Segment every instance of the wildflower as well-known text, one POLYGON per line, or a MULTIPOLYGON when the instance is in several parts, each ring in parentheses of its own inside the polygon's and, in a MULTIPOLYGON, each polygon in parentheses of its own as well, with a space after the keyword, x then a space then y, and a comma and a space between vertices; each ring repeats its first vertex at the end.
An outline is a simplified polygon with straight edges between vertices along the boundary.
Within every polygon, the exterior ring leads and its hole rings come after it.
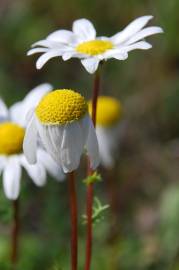
POLYGON ((8 109, 2 99, 0 99, 0 171, 3 175, 3 184, 4 190, 6 197, 12 200, 16 200, 19 196, 22 167, 25 169, 30 177, 36 185, 41 186, 45 184, 46 180, 46 171, 47 171, 58 180, 62 180, 64 176, 60 168, 42 148, 38 147, 38 163, 34 165, 30 165, 27 161, 23 153, 23 141, 25 133, 26 119, 27 113, 30 109, 34 107, 41 97, 52 89, 51 85, 47 84, 43 84, 34 89, 26 96, 24 100, 13 105, 8 109))
POLYGON ((44 53, 38 60, 36 64, 37 69, 42 68, 45 63, 50 59, 56 57, 61 56, 64 61, 74 57, 81 59, 81 63, 89 73, 94 73, 97 69, 100 61, 107 60, 113 58, 120 60, 124 60, 128 58, 128 52, 137 49, 141 49, 145 50, 149 49, 153 46, 143 39, 151 35, 163 32, 162 28, 153 26, 144 28, 144 27, 154 16, 143 16, 138 18, 133 21, 123 30, 119 32, 111 37, 96 37, 96 31, 93 25, 89 20, 85 19, 80 19, 73 22, 72 31, 64 30, 58 30, 48 35, 46 39, 38 41, 31 46, 35 47, 28 51, 28 56, 37 53, 44 53))
POLYGON ((37 135, 38 133, 47 151, 57 163, 61 165, 64 172, 67 173, 74 171, 79 165, 81 155, 85 147, 86 147, 91 163, 91 168, 95 169, 98 166, 99 160, 97 139, 92 122, 88 114, 87 104, 84 98, 78 93, 72 90, 66 89, 59 90, 56 90, 44 96, 36 108, 27 128, 24 143, 24 152, 30 164, 34 164, 36 161, 36 147, 37 135))
MULTIPOLYGON (((100 96, 98 99, 97 105, 96 124, 96 132, 98 140, 101 163, 103 166, 108 168, 113 167, 115 159, 115 155, 117 151, 119 145, 120 137, 123 126, 122 124, 121 126, 121 118, 122 112, 121 103, 116 99, 111 97, 105 96, 100 96)), ((92 103, 90 100, 89 105, 89 110, 90 116, 92 113, 92 103)))

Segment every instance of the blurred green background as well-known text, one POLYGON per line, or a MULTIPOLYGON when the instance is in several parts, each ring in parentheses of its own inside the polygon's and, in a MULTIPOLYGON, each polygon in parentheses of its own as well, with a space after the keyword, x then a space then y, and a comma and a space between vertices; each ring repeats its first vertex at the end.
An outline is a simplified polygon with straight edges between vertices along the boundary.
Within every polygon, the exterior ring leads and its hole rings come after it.
MULTIPOLYGON (((28 91, 40 83, 47 82, 53 84, 55 88, 71 88, 80 91, 86 98, 90 98, 92 87, 92 76, 85 71, 78 60, 72 60, 65 62, 58 58, 51 60, 38 72, 35 67, 37 55, 26 57, 26 53, 32 43, 44 38, 51 32, 60 28, 71 29, 72 22, 76 19, 84 17, 91 20, 94 24, 99 35, 112 35, 119 31, 135 18, 144 15, 154 15, 154 19, 151 24, 163 27, 165 34, 149 37, 149 41, 153 44, 153 49, 146 51, 135 51, 130 53, 126 61, 108 61, 104 66, 101 90, 103 94, 113 95, 121 100, 124 110, 124 116, 127 126, 121 145, 120 157, 114 173, 115 177, 114 185, 117 201, 115 207, 107 211, 103 221, 94 227, 94 246, 92 270, 144 270, 148 269, 157 270, 179 270, 179 131, 179 37, 178 33, 179 17, 179 1, 149 0, 100 0, 96 1, 74 0, 0 0, 0 94, 5 101, 9 105, 23 98, 28 91)), ((54 270, 69 269, 69 234, 70 230, 67 186, 66 182, 60 184, 51 179, 45 187, 38 190, 24 174, 22 182, 21 199, 21 216, 22 220, 21 233, 21 257, 18 270, 25 270, 54 270)), ((0 270, 8 269, 9 249, 9 237, 11 221, 11 204, 0 191, 0 270)), ((80 183, 85 174, 83 167, 78 173, 78 186, 80 215, 84 213, 85 187, 80 183)), ((103 183, 96 185, 96 193, 103 203, 109 203, 110 189, 104 179, 103 183)), ((80 265, 79 269, 83 269, 85 256, 84 251, 85 227, 80 221, 80 251, 79 255, 80 265)), ((102 175, 107 175, 102 171, 102 175)))

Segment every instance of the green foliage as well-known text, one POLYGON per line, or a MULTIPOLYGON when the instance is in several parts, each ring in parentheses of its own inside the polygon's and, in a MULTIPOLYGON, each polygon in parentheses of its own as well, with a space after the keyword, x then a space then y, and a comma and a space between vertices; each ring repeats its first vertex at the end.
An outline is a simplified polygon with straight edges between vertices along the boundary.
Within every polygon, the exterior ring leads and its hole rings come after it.
MULTIPOLYGON (((106 212, 106 211, 109 207, 109 205, 105 204, 107 205, 102 205, 100 201, 96 196, 94 199, 93 207, 93 211, 92 218, 93 225, 95 225, 103 220, 104 220, 104 212, 106 212)), ((86 224, 87 222, 87 217, 86 215, 82 215, 83 220, 83 224, 86 224)))

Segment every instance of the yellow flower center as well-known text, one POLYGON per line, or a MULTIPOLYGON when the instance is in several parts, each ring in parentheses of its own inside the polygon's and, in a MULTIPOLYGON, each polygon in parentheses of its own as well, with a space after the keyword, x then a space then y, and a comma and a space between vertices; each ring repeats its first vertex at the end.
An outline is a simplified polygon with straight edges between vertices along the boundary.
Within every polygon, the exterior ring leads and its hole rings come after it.
POLYGON ((22 148, 25 131, 25 129, 14 123, 9 122, 5 122, 0 124, 0 154, 9 155, 17 154, 22 152, 22 148))
POLYGON ((104 53, 105 52, 108 50, 113 48, 113 46, 112 42, 108 41, 100 40, 93 40, 85 42, 84 42, 80 44, 76 47, 76 51, 83 54, 87 54, 92 56, 104 53))
POLYGON ((58 124, 62 125, 68 123, 70 123, 83 117, 87 111, 87 104, 83 96, 82 96, 78 93, 68 89, 63 89, 59 90, 56 90, 49 93, 43 97, 36 109, 36 114, 41 123, 44 124, 54 125, 58 124))
MULTIPOLYGON (((117 99, 110 97, 104 96, 100 96, 98 99, 97 105, 96 120, 97 125, 105 127, 109 127, 117 123, 121 117, 122 111, 121 104, 117 99)), ((92 114, 92 103, 90 100, 89 105, 89 112, 91 116, 92 114)))

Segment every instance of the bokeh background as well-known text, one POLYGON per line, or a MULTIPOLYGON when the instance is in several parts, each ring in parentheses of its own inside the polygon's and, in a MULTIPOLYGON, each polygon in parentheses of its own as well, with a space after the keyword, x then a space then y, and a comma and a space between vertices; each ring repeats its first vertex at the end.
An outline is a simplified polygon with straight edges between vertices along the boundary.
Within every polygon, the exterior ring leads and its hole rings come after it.
MULTIPOLYGON (((90 98, 92 87, 92 78, 83 68, 79 61, 74 59, 66 62, 56 58, 48 62, 41 71, 36 71, 35 62, 37 55, 26 57, 26 53, 32 43, 45 37, 51 32, 60 28, 71 29, 73 20, 84 17, 93 21, 99 35, 105 35, 109 36, 119 31, 135 18, 144 15, 155 15, 151 25, 157 25, 163 27, 165 34, 148 37, 154 48, 147 51, 132 51, 125 62, 112 60, 107 62, 104 67, 101 90, 103 94, 111 95, 120 99, 123 106, 123 118, 126 123, 125 133, 121 141, 120 154, 115 170, 111 175, 114 181, 111 187, 108 182, 105 171, 101 170, 104 181, 96 186, 96 194, 103 203, 111 203, 113 197, 113 202, 110 209, 106 212, 103 220, 94 227, 94 247, 92 269, 102 270, 144 270, 148 269, 157 270, 179 270, 179 111, 179 37, 178 33, 179 17, 179 1, 149 0, 100 0, 96 1, 74 0, 0 0, 0 95, 8 105, 23 98, 28 91, 40 83, 47 82, 53 84, 55 88, 71 88, 80 91, 86 98, 90 98)), ((43 189, 37 189, 31 182, 24 173, 22 182, 21 199, 21 256, 18 270, 44 269, 53 270, 69 269, 69 241, 70 233, 67 182, 60 184, 49 178, 48 184, 43 189)), ((5 198, 1 187, 0 196, 0 270, 8 269, 9 249, 9 237, 11 222, 11 203, 5 198)), ((85 173, 83 164, 78 173, 78 187, 80 216, 85 212, 85 187, 82 183, 85 173)), ((82 270, 85 257, 84 250, 85 228, 80 219, 80 251, 79 256, 80 266, 82 270)))

